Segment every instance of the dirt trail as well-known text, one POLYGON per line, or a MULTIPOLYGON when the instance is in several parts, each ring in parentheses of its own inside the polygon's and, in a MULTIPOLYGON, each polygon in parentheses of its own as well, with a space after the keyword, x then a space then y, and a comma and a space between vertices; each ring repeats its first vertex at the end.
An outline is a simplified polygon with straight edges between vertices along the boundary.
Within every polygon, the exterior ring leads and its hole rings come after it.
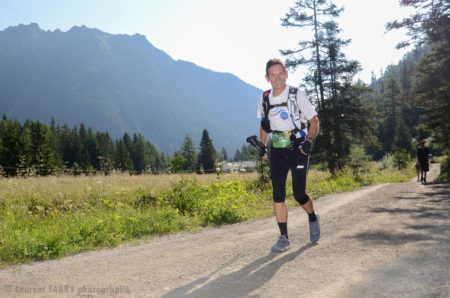
MULTIPOLYGON (((270 248, 279 234, 273 218, 259 220, 211 229, 198 233, 166 236, 138 246, 125 246, 114 249, 81 254, 57 260, 13 267, 0 271, 0 297, 7 297, 361 297, 449 297, 450 269, 450 185, 435 183, 425 185, 412 181, 407 183, 373 186, 357 191, 326 196, 315 201, 316 210, 322 217, 322 238, 318 245, 308 244, 308 232, 307 218, 301 208, 292 208, 289 213, 289 227, 292 244, 290 250, 281 254, 270 253, 270 248)), ((439 171, 438 166, 433 165, 429 177, 430 182, 439 171)))

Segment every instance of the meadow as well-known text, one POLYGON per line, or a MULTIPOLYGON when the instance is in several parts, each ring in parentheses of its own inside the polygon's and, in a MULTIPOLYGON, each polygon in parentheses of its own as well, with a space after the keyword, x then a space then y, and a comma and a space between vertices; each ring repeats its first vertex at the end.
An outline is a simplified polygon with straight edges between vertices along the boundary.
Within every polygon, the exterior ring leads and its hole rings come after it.
MULTIPOLYGON (((272 215, 271 186, 262 188, 258 185, 258 173, 230 174, 217 175, 175 174, 131 176, 127 174, 83 176, 56 176, 0 179, 0 267, 15 264, 56 258, 84 251, 116 246, 125 243, 139 243, 161 234, 198 231, 204 228, 225 224, 229 224, 272 215)), ((345 171, 332 177, 328 172, 311 169, 308 178, 307 191, 313 199, 331 193, 354 190, 366 185, 407 181, 416 174, 412 165, 400 170, 374 162, 369 164, 366 170, 360 173, 345 171)), ((288 190, 288 205, 293 206, 298 205, 291 197, 288 190)))

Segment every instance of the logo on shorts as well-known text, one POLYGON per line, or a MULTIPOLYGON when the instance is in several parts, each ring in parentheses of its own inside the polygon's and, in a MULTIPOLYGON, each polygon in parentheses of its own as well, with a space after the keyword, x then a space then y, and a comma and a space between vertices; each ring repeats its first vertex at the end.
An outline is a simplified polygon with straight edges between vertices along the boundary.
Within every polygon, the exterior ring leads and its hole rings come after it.
POLYGON ((304 167, 304 165, 299 165, 295 168, 299 169, 303 169, 304 167))

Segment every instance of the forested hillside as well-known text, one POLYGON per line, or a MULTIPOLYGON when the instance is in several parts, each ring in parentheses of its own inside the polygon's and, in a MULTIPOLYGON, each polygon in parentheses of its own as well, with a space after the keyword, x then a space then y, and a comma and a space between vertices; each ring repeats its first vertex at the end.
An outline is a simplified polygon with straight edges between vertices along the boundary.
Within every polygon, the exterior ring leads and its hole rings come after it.
MULTIPOLYGON (((409 32, 410 40, 399 40, 399 47, 410 46, 411 52, 396 65, 389 66, 377 79, 374 74, 370 87, 362 82, 354 82, 354 76, 360 69, 360 63, 347 57, 342 50, 352 41, 340 39, 339 15, 344 10, 330 1, 303 0, 297 2, 282 19, 282 25, 310 32, 311 39, 300 41, 297 48, 280 51, 286 58, 286 64, 291 70, 301 66, 308 66, 309 72, 303 83, 310 96, 316 104, 321 122, 321 133, 316 141, 313 157, 316 163, 321 163, 328 168, 331 173, 335 173, 368 154, 373 158, 379 159, 388 154, 393 154, 402 159, 414 159, 416 142, 424 139, 438 153, 449 154, 450 128, 450 35, 450 4, 446 1, 400 1, 402 5, 416 8, 415 13, 402 20, 397 20, 387 24, 387 29, 406 28, 409 32)), ((447 173, 450 169, 447 163, 442 170, 447 173)))
POLYGON ((378 113, 378 127, 376 131, 376 135, 379 142, 376 146, 369 147, 368 151, 377 159, 387 153, 399 150, 404 150, 410 154, 414 154, 417 141, 430 137, 431 133, 420 121, 420 117, 423 112, 417 104, 414 94, 414 84, 417 66, 427 49, 423 48, 418 48, 408 53, 397 65, 391 65, 383 72, 379 78, 372 74, 372 80, 370 84, 371 91, 367 96, 368 101, 375 104, 376 109, 378 113))

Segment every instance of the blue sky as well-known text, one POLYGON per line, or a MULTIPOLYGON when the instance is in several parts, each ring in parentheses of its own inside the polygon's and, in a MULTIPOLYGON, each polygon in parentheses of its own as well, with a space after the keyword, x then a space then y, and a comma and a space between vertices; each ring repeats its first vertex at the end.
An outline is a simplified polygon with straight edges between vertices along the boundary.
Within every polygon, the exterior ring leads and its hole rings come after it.
MULTIPOLYGON (((42 29, 67 31, 73 26, 84 25, 114 34, 143 34, 155 46, 169 54, 172 58, 186 60, 203 67, 217 71, 233 73, 245 81, 259 88, 264 89, 270 87, 264 78, 264 65, 269 58, 280 57, 279 49, 292 49, 299 41, 307 36, 304 31, 282 27, 280 20, 294 4, 295 0, 127 0, 0 0, 0 30, 20 24, 38 23, 42 29)), ((404 31, 385 32, 384 26, 386 22, 406 16, 410 11, 399 7, 398 0, 379 0, 375 1, 353 0, 334 0, 334 4, 346 7, 338 21, 342 30, 341 37, 353 40, 345 51, 348 58, 358 60, 363 65, 363 71, 357 76, 368 83, 373 70, 378 77, 381 69, 385 69, 387 65, 398 62, 407 51, 395 49, 395 44, 404 38, 404 31)), ((304 70, 301 69, 289 75, 289 83, 296 85, 300 83, 304 70)))

